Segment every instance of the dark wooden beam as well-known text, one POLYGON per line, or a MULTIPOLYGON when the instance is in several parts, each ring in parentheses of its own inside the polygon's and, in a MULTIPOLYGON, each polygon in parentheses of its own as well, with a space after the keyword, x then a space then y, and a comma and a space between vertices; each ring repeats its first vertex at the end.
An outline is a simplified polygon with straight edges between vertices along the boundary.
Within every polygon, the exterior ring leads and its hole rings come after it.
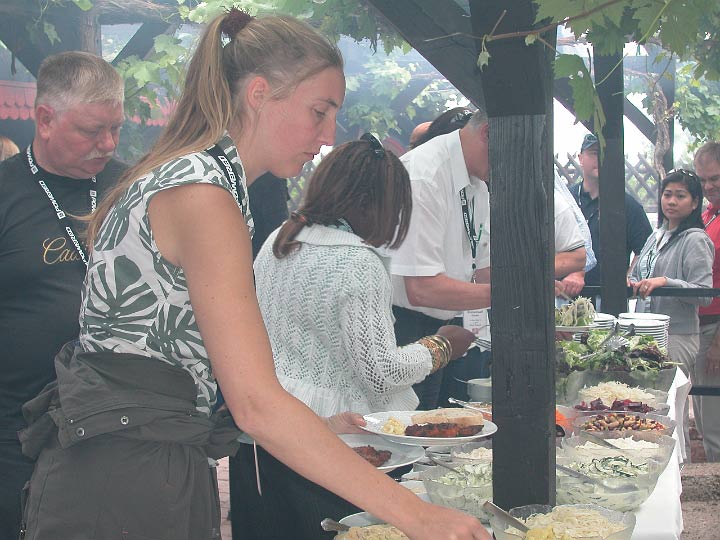
MULTIPOLYGON (((555 421, 554 266, 553 171, 552 148, 553 50, 538 43, 527 47, 522 39, 492 42, 487 46, 492 58, 482 74, 483 91, 490 120, 491 256, 492 262, 493 420, 500 427, 493 440, 493 496, 495 503, 504 508, 528 504, 555 504, 555 421)), ((505 15, 495 31, 499 34, 533 27, 534 7, 531 0, 470 0, 473 34, 480 36, 489 34, 506 9, 505 15)), ((553 44, 556 36, 553 32, 542 37, 553 44)))
POLYGON ((623 90, 624 86, 621 54, 607 56, 596 55, 593 59, 595 80, 604 82, 598 86, 598 96, 606 117, 606 123, 602 131, 605 141, 605 148, 601 155, 599 174, 599 194, 600 240, 602 247, 602 311, 616 315, 627 310, 627 300, 625 296, 626 276, 628 266, 626 246, 625 173, 623 115, 623 90))
POLYGON ((470 20, 465 11, 455 2, 428 0, 368 0, 369 4, 375 7, 402 36, 411 45, 421 54, 467 98, 476 105, 483 104, 482 87, 476 62, 477 55, 473 38, 469 37, 472 32, 470 20), (465 35, 452 35, 459 33, 465 35))
POLYGON ((147 21, 140 27, 113 60, 112 63, 115 67, 122 61, 132 56, 136 56, 140 58, 144 58, 154 45, 154 38, 166 32, 175 26, 168 22, 161 20, 157 21, 147 21))
POLYGON ((26 69, 36 77, 40 65, 43 59, 47 56, 48 52, 51 48, 51 44, 43 37, 37 42, 31 41, 25 27, 28 20, 15 15, 5 15, 0 18, 0 38, 12 54, 14 59, 17 58, 24 65, 26 69))

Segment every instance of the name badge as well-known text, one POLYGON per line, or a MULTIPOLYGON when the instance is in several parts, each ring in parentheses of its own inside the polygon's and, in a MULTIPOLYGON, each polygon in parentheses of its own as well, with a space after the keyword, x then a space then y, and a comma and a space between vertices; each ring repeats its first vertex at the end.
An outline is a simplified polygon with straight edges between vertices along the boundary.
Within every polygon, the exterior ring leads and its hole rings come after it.
POLYGON ((479 309, 475 310, 463 311, 463 327, 479 337, 484 337, 489 335, 489 325, 487 311, 486 309, 479 309))

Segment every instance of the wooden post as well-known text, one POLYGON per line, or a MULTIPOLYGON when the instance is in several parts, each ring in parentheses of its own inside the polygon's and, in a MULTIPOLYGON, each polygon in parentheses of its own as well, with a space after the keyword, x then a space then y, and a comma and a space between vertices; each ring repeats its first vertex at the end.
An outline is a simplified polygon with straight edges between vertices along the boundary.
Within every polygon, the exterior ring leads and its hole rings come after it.
POLYGON ((87 11, 79 10, 78 17, 79 43, 79 50, 101 56, 102 54, 101 29, 98 18, 98 9, 94 7, 87 11))
POLYGON ((598 95, 606 117, 606 123, 603 130, 606 145, 601 155, 599 174, 599 192, 600 240, 602 247, 602 278, 601 311, 615 315, 627 311, 626 274, 628 266, 626 242, 625 181, 623 115, 623 80, 622 57, 619 53, 611 56, 594 55, 593 60, 595 81, 604 81, 598 87, 598 95))
MULTIPOLYGON (((492 298, 492 334, 493 420, 500 427, 493 440, 493 486, 495 503, 504 508, 528 504, 555 504, 555 486, 554 287, 554 247, 552 129, 553 51, 538 43, 527 47, 521 38, 488 43, 491 60, 481 75, 486 108, 490 119, 490 155, 492 298)), ((506 10, 495 34, 532 28, 535 8, 530 0, 470 0, 474 36, 488 35, 506 10)), ((543 38, 554 44, 555 36, 553 32, 543 38)))

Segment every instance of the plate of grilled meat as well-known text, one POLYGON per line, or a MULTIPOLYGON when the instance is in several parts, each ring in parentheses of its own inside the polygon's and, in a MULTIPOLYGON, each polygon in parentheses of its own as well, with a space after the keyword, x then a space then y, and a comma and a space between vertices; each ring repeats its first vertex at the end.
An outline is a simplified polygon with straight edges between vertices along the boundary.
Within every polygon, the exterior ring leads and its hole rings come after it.
POLYGON ((394 442, 407 445, 424 446, 440 445, 451 446, 465 443, 477 439, 490 436, 497 431, 497 426, 492 422, 485 419, 481 412, 468 409, 456 408, 446 408, 427 411, 391 411, 368 414, 364 416, 367 423, 362 429, 394 442))
POLYGON ((424 450, 421 447, 404 445, 393 442, 377 435, 368 433, 369 434, 342 434, 338 436, 362 457, 375 466, 380 470, 386 471, 390 471, 398 467, 412 464, 425 456, 424 450))

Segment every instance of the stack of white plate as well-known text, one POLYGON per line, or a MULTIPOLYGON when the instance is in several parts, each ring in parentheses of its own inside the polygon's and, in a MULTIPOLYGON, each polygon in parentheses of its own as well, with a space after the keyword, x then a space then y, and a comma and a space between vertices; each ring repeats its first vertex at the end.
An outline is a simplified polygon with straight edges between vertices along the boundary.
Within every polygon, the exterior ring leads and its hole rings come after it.
POLYGON ((612 315, 603 313, 596 312, 594 321, 591 327, 594 329, 598 329, 609 330, 613 329, 616 322, 616 318, 612 315))
POLYGON ((668 332, 670 317, 664 314, 650 313, 621 313, 618 320, 621 330, 628 331, 631 324, 635 325, 635 331, 636 335, 650 335, 654 337, 660 347, 667 349, 668 332))

